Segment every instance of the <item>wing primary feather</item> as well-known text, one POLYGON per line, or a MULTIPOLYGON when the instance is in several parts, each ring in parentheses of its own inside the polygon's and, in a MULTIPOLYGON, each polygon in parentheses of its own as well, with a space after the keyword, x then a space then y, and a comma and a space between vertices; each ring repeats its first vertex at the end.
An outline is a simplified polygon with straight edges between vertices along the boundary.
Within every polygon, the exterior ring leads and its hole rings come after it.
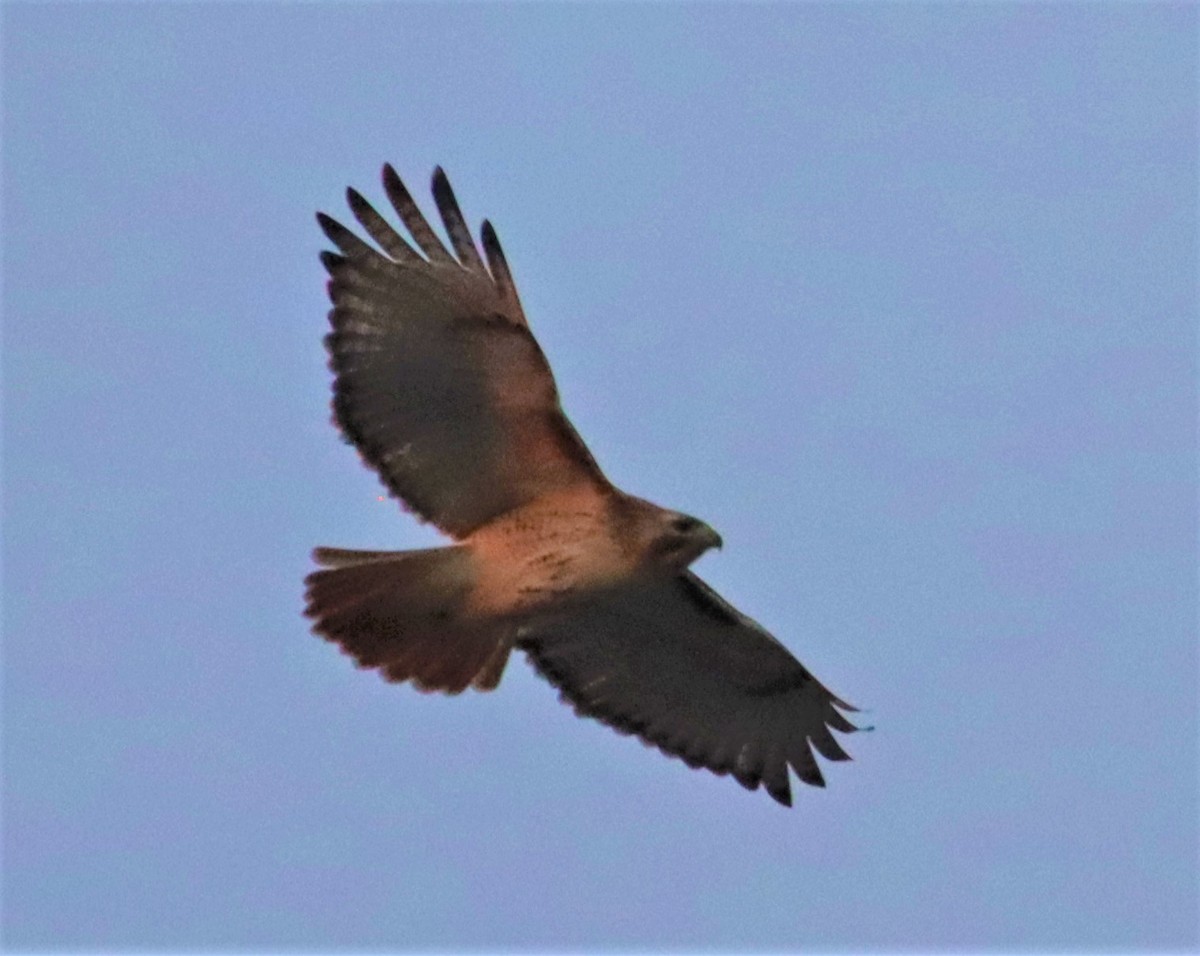
POLYGON ((810 785, 823 788, 826 784, 814 757, 807 739, 803 733, 799 733, 791 740, 788 750, 788 762, 801 780, 810 785))
POLYGON ((432 190, 436 204, 451 242, 462 266, 473 272, 484 274, 485 269, 448 179, 441 166, 437 166, 432 176, 432 190))
POLYGON ((317 219, 321 228, 329 240, 337 246, 339 250, 349 258, 367 260, 382 260, 380 253, 362 240, 336 220, 323 213, 317 213, 317 219))
POLYGON ((846 761, 851 759, 833 736, 825 724, 821 723, 809 735, 809 739, 813 745, 822 756, 831 761, 846 761))
POLYGON ((359 192, 351 187, 346 190, 347 201, 357 220, 386 253, 395 261, 410 264, 418 264, 424 261, 412 248, 371 205, 359 192))
POLYGON ((766 746, 761 779, 764 787, 769 795, 784 807, 792 807, 792 798, 787 761, 784 753, 785 747, 773 741, 766 746))
POLYGON ((482 244, 487 260, 489 270, 499 291, 504 298, 510 301, 516 317, 524 324, 526 323, 512 275, 495 230, 490 221, 485 219, 482 224, 481 235, 482 244))
POLYGON ((391 164, 384 164, 382 176, 385 191, 390 201, 414 240, 430 261, 446 264, 457 264, 429 224, 391 164))
POLYGON ((830 706, 824 716, 824 722, 834 729, 844 733, 851 733, 860 729, 853 724, 835 709, 830 706))
POLYGON ((332 275, 347 261, 345 257, 328 250, 322 250, 319 254, 320 260, 327 271, 332 275))

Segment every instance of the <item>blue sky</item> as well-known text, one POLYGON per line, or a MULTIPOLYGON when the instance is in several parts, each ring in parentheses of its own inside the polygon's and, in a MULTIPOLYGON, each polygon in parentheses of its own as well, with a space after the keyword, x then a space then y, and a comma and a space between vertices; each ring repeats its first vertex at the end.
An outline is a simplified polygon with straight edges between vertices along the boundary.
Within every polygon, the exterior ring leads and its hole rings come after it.
POLYGON ((9 949, 747 949, 1184 948, 1197 946, 1196 7, 1184 5, 4 5, 3 936, 9 949), (791 812, 573 716, 520 659, 494 694, 432 699, 357 671, 301 619, 301 583, 314 544, 405 549, 439 540, 394 506, 329 425, 318 208, 342 217, 347 184, 379 201, 382 162, 393 161, 419 196, 435 163, 445 165, 469 219, 496 222, 533 326, 554 366, 567 411, 612 479, 626 490, 707 519, 727 542, 697 568, 718 590, 773 631, 838 694, 869 709, 877 730, 846 741, 856 762, 827 768, 828 790, 800 789, 791 812))

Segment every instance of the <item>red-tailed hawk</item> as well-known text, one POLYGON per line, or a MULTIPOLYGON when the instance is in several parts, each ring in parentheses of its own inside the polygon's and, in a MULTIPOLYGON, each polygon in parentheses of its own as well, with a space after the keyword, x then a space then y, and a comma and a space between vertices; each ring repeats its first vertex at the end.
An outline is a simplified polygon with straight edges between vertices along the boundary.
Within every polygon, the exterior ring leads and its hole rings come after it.
POLYGON ((481 258, 444 172, 435 169, 431 189, 453 251, 439 239, 390 165, 383 167, 384 190, 416 247, 400 236, 356 190, 347 190, 349 206, 374 247, 323 213, 317 221, 338 252, 325 251, 332 332, 328 335, 335 423, 396 498, 458 542, 438 549, 386 552, 316 548, 313 559, 324 568, 307 576, 307 613, 318 633, 388 680, 448 693, 496 688, 513 647, 522 650, 578 713, 635 735, 695 768, 706 768, 791 805, 788 766, 807 784, 825 785, 809 744, 829 760, 849 759, 829 730, 857 730, 838 710, 856 710, 831 693, 762 627, 733 608, 688 569, 691 562, 722 539, 698 519, 626 494, 609 483, 561 409, 551 370, 528 325, 494 228, 483 221, 481 258))

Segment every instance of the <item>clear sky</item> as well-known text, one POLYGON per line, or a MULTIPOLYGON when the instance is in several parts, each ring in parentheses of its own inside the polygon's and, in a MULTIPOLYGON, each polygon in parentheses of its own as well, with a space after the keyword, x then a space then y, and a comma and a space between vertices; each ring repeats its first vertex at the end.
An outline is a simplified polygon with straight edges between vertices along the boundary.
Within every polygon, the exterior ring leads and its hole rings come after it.
POLYGON ((1197 946, 1196 6, 1187 4, 787 5, 8 5, 3 8, 4 461, 3 932, 7 948, 194 949, 1086 949, 1197 946), (329 424, 318 208, 345 218, 345 185, 379 201, 381 163, 391 160, 422 199, 434 164, 445 165, 470 221, 494 220, 572 420, 619 487, 710 521, 727 543, 697 568, 721 593, 776 633, 833 691, 866 708, 877 731, 844 740, 856 761, 827 767, 827 791, 799 787, 793 811, 575 717, 519 657, 496 693, 445 699, 382 683, 309 634, 300 594, 314 544, 405 549, 439 540, 396 507, 329 424))

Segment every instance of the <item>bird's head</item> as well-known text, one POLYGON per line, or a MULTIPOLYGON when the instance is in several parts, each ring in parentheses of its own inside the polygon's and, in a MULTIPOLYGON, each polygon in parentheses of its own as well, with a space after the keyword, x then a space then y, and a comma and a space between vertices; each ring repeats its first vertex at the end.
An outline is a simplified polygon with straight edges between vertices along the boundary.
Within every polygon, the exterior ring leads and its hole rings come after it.
POLYGON ((723 543, 719 534, 707 524, 692 516, 678 512, 664 511, 660 513, 657 531, 650 548, 651 556, 656 562, 666 565, 674 570, 681 571, 688 566, 710 548, 721 548, 723 543))

